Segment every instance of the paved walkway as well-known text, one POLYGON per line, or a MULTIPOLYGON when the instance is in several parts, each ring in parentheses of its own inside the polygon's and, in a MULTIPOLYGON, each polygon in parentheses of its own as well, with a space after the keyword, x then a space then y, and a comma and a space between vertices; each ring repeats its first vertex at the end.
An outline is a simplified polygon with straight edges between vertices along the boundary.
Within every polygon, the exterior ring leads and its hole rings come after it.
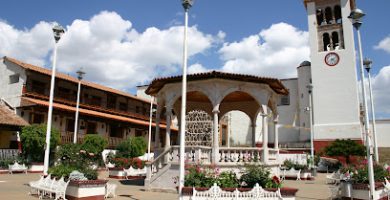
MULTIPOLYGON (((0 174, 0 199, 9 200, 38 200, 38 198, 28 195, 29 190, 28 181, 39 180, 39 174, 0 174)), ((165 200, 178 199, 178 195, 176 194, 156 192, 147 192, 143 191, 143 181, 109 179, 109 183, 114 183, 118 185, 117 192, 117 196, 114 200, 165 200)), ((325 183, 325 174, 319 174, 315 181, 300 181, 288 180, 284 182, 283 186, 298 188, 297 199, 299 200, 308 199, 329 199, 330 194, 328 187, 325 183)), ((107 178, 107 172, 102 172, 100 178, 107 178)))

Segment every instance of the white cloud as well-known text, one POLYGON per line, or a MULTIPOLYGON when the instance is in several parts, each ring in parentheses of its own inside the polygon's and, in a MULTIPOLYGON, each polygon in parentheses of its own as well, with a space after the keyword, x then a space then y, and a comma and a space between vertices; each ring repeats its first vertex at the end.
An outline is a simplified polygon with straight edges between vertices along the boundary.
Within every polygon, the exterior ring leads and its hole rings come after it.
POLYGON ((386 51, 388 53, 390 53, 390 35, 388 36, 379 42, 380 43, 373 48, 377 49, 380 49, 386 51))
POLYGON ((40 22, 30 29, 19 30, 14 27, 3 21, 0 21, 0 56, 8 56, 16 58, 32 64, 41 65, 45 65, 45 58, 47 54, 52 48, 54 44, 53 34, 51 29, 52 25, 46 22, 40 22))
POLYGON ((249 36, 238 42, 226 43, 223 46, 219 51, 222 60, 225 62, 222 70, 230 72, 239 73, 252 74, 262 76, 268 76, 282 78, 297 77, 296 67, 304 60, 309 60, 310 49, 308 43, 308 33, 300 30, 286 23, 279 23, 271 26, 270 28, 262 30, 259 34, 249 36))
MULTIPOLYGON (((183 26, 175 26, 165 29, 150 27, 143 32, 139 32, 132 27, 132 23, 114 12, 104 11, 87 20, 76 19, 66 28, 66 32, 59 43, 58 52, 58 70, 73 75, 81 66, 87 74, 86 79, 119 89, 126 90, 134 88, 134 86, 147 83, 156 77, 170 75, 177 72, 181 69, 182 59, 183 26)), ((51 27, 51 23, 41 22, 29 30, 19 30, 0 20, 0 55, 13 57, 32 64, 43 66, 51 54, 54 43, 51 27)), ((215 36, 204 34, 195 26, 191 26, 188 31, 188 53, 189 57, 202 53, 213 46, 215 42, 219 41, 221 35, 215 36)))
POLYGON ((390 99, 390 66, 385 66, 380 70, 378 74, 372 77, 372 83, 374 99, 375 106, 375 110, 377 114, 390 114, 390 109, 389 105, 390 99))
POLYGON ((195 64, 194 64, 188 67, 187 75, 188 74, 195 74, 204 72, 211 71, 200 64, 198 63, 197 63, 195 64))

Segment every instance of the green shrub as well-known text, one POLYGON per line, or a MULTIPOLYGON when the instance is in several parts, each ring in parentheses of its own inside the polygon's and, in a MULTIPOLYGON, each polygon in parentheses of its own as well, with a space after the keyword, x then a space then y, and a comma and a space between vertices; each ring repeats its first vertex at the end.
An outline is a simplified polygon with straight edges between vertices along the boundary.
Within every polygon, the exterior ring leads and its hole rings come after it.
POLYGON ((222 188, 235 188, 240 186, 239 181, 235 173, 231 171, 227 171, 229 172, 223 172, 218 176, 217 181, 217 185, 222 188))
POLYGON ((121 158, 133 158, 144 155, 146 151, 147 147, 147 144, 143 137, 130 137, 119 144, 116 149, 117 149, 117 152, 116 157, 121 158))
POLYGON ((349 139, 345 140, 341 140, 337 139, 328 146, 325 148, 324 153, 329 156, 341 156, 345 158, 346 162, 346 164, 350 164, 350 156, 365 156, 366 152, 366 147, 365 149, 364 145, 360 144, 355 141, 349 139))
POLYGON ((63 177, 68 178, 71 172, 75 170, 78 170, 77 167, 69 165, 59 164, 59 165, 49 168, 48 173, 55 177, 63 177))
POLYGON ((8 165, 9 165, 14 163, 14 159, 1 159, 0 162, 0 168, 8 169, 8 165))
MULTIPOLYGON (((46 142, 46 125, 44 124, 34 124, 32 125, 23 127, 22 130, 21 135, 21 139, 24 157, 33 162, 43 162, 46 142)), ((54 128, 52 128, 51 133, 50 145, 50 149, 52 152, 60 141, 60 135, 59 131, 54 128)))
POLYGON ((187 172, 185 176, 185 181, 184 185, 187 187, 209 187, 213 186, 214 182, 217 182, 215 172, 216 171, 209 168, 209 167, 205 169, 202 169, 200 165, 187 165, 186 168, 187 172))
MULTIPOLYGON (((368 168, 365 164, 364 166, 362 166, 356 170, 352 177, 354 182, 357 183, 369 183, 368 176, 368 168)), ((374 180, 377 182, 384 182, 386 177, 388 177, 390 176, 389 172, 379 165, 374 165, 374 180)))
POLYGON ((80 151, 81 145, 79 144, 75 144, 72 143, 68 144, 60 145, 56 152, 56 158, 62 161, 63 164, 71 164, 77 162, 80 158, 80 151))
POLYGON ((106 139, 99 135, 95 134, 89 134, 91 135, 86 135, 84 138, 84 140, 81 146, 81 149, 86 151, 87 153, 91 153, 97 155, 101 155, 102 151, 107 147, 108 143, 106 139))
POLYGON ((243 183, 245 183, 245 187, 253 188, 257 182, 261 187, 265 188, 268 186, 270 186, 270 184, 272 181, 272 179, 270 177, 270 172, 262 166, 256 165, 247 165, 245 169, 245 173, 241 176, 240 181, 243 183))

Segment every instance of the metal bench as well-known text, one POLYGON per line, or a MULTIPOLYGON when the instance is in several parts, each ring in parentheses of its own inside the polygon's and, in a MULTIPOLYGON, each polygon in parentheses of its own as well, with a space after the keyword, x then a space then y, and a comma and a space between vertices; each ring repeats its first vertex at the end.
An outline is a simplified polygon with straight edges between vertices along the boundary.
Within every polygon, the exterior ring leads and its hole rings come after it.
POLYGON ((16 162, 14 164, 10 165, 8 165, 8 169, 10 174, 12 174, 14 172, 23 172, 27 174, 27 166, 26 168, 25 164, 20 164, 16 162))

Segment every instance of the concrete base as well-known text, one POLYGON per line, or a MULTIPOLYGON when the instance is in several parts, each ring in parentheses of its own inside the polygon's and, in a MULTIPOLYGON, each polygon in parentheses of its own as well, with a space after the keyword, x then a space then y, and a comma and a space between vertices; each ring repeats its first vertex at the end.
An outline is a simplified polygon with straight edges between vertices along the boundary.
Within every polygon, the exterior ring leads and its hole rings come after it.
POLYGON ((44 169, 44 164, 42 163, 33 163, 28 170, 28 173, 43 173, 44 169))
POLYGON ((66 190, 66 198, 72 200, 104 200, 105 190, 106 190, 105 185, 106 187, 107 180, 93 180, 89 181, 71 181, 68 186, 66 190))

